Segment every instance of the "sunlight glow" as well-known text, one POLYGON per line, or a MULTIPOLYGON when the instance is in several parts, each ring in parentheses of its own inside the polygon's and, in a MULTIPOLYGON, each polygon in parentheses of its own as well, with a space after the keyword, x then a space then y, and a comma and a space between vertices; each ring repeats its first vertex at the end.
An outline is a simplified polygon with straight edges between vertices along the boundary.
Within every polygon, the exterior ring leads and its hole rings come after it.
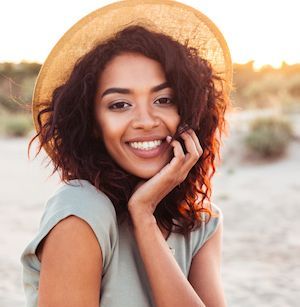
MULTIPOLYGON (((256 68, 269 64, 275 67, 279 67, 283 60, 289 64, 300 62, 300 40, 295 39, 295 35, 291 35, 296 29, 300 29, 300 21, 299 15, 300 2, 291 0, 264 1, 256 0, 239 1, 233 0, 203 0, 199 1, 187 0, 181 0, 181 2, 199 9, 217 24, 227 40, 232 56, 233 62, 242 63, 254 60, 256 68)), ((71 5, 68 1, 11 0, 3 2, 0 6, 0 18, 1 38, 0 61, 32 61, 43 62, 57 41, 75 22, 90 12, 114 1, 98 0, 73 1, 71 5)))

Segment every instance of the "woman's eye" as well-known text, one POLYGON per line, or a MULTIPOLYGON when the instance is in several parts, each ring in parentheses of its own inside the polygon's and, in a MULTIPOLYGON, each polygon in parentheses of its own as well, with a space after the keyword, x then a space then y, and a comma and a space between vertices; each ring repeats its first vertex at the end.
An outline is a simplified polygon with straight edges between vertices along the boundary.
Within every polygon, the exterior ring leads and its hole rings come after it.
POLYGON ((117 102, 109 106, 109 109, 124 109, 124 105, 128 105, 129 107, 129 104, 125 102, 117 102))
POLYGON ((166 97, 161 97, 163 98, 158 98, 160 99, 156 100, 160 102, 160 104, 173 104, 173 99, 166 97))

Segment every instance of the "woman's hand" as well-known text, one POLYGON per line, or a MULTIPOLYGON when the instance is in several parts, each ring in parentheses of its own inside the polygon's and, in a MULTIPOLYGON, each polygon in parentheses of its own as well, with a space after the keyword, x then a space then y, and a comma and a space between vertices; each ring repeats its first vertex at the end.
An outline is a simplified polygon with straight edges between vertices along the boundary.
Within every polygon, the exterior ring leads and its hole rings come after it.
POLYGON ((178 185, 185 180, 189 172, 199 159, 203 152, 197 136, 191 128, 179 135, 183 138, 187 153, 185 154, 179 141, 173 139, 170 144, 174 149, 174 157, 167 165, 160 170, 160 172, 147 181, 142 181, 138 183, 128 203, 128 209, 131 215, 140 215, 140 214, 152 216, 159 202, 171 191, 178 185))

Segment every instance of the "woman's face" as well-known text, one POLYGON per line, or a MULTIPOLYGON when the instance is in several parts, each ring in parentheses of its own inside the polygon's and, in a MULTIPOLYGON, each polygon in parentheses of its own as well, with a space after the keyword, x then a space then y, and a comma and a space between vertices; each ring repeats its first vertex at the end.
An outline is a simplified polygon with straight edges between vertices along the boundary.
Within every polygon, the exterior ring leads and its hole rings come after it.
POLYGON ((170 160, 173 156, 173 150, 165 140, 167 135, 174 136, 180 120, 176 107, 172 100, 173 96, 173 91, 166 82, 166 78, 160 63, 137 53, 124 53, 112 59, 106 66, 99 79, 99 85, 96 96, 95 103, 96 120, 100 128, 103 140, 109 154, 123 169, 132 174, 145 179, 152 177, 162 169, 170 160))

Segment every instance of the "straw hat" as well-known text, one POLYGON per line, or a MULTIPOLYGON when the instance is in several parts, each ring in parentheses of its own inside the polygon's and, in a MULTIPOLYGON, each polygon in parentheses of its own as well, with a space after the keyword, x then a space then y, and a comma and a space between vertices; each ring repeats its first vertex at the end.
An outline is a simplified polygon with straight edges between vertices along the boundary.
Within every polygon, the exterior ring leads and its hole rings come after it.
POLYGON ((37 129, 37 115, 40 110, 36 103, 51 101, 52 93, 54 89, 62 84, 67 80, 71 73, 76 60, 91 50, 94 46, 110 37, 126 26, 136 24, 141 24, 148 25, 150 28, 168 35, 180 42, 184 44, 188 38, 189 43, 188 45, 198 49, 200 56, 210 62, 215 71, 225 80, 225 88, 229 93, 232 77, 232 64, 229 50, 223 36, 214 23, 201 12, 191 7, 176 1, 164 0, 124 0, 108 5, 94 11, 80 20, 74 25, 64 34, 51 51, 41 69, 34 88, 32 109, 35 126, 37 129))

